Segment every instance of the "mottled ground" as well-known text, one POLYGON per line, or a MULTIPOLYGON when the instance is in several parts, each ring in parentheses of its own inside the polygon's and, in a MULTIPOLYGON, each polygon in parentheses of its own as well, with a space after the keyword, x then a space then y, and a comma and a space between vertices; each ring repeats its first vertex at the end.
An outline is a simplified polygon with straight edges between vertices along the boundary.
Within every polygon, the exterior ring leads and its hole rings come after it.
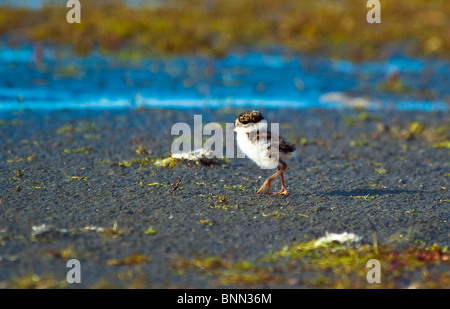
MULTIPOLYGON (((383 112, 320 110, 262 110, 268 121, 280 122, 281 135, 297 144, 297 151, 289 161, 286 180, 290 193, 287 197, 257 195, 256 191, 271 171, 255 169, 255 165, 247 159, 228 159, 211 166, 167 160, 173 138, 169 131, 175 122, 186 122, 192 126, 194 114, 203 114, 203 122, 232 122, 240 110, 190 111, 138 109, 111 111, 62 111, 46 113, 30 112, 4 113, 0 115, 0 287, 147 287, 151 288, 279 287, 376 287, 366 282, 366 261, 374 257, 381 261, 383 287, 450 287, 450 270, 448 258, 450 183, 449 129, 450 117, 449 112, 383 112), (312 246, 314 240, 328 233, 355 233, 363 240, 343 246, 332 244, 319 248, 312 246), (67 262, 71 257, 81 261, 82 284, 71 285, 66 282, 67 262), (170 190, 178 180, 182 180, 176 190, 170 190)), ((274 190, 280 185, 277 179, 274 190)))

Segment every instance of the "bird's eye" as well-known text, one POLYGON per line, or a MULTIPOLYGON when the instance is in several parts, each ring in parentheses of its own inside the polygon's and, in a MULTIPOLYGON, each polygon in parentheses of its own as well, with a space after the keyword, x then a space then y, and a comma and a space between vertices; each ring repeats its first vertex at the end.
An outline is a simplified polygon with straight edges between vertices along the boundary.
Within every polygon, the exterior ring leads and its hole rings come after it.
POLYGON ((245 120, 244 117, 239 117, 239 121, 243 124, 247 124, 249 122, 245 120))

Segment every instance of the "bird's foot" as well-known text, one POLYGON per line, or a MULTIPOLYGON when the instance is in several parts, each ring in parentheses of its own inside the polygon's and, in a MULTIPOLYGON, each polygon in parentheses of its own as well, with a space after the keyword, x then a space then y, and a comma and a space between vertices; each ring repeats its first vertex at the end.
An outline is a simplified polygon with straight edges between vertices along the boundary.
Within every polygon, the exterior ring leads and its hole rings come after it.
POLYGON ((257 192, 257 194, 263 194, 266 189, 267 186, 263 185, 257 192))
POLYGON ((279 192, 275 193, 268 193, 272 196, 283 195, 287 196, 288 194, 288 193, 287 189, 283 189, 279 192))
POLYGON ((269 182, 270 181, 266 180, 257 192, 257 194, 263 194, 266 189, 267 189, 269 192, 270 186, 268 190, 269 182))

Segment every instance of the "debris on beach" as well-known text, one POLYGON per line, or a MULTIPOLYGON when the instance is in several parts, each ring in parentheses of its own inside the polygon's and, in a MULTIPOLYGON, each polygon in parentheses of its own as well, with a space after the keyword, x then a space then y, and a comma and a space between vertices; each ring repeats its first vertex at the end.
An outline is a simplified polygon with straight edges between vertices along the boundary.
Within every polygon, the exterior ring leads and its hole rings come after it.
POLYGON ((362 237, 355 235, 357 234, 344 232, 339 234, 335 233, 326 233, 326 236, 320 238, 315 241, 315 247, 319 247, 328 244, 335 242, 340 243, 355 242, 359 242, 362 238, 362 237))
POLYGON ((191 161, 195 161, 198 164, 206 165, 209 166, 217 164, 221 163, 220 162, 220 160, 216 157, 215 156, 211 150, 203 148, 200 148, 193 151, 175 153, 170 156, 174 159, 191 161))

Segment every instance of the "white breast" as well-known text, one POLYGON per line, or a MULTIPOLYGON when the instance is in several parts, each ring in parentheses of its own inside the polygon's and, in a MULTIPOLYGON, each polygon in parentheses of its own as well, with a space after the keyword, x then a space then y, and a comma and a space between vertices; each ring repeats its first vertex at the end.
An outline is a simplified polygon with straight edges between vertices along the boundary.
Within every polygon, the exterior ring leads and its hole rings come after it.
POLYGON ((275 149, 268 150, 271 144, 271 140, 265 140, 261 139, 254 142, 253 143, 249 137, 248 132, 237 132, 237 144, 240 150, 249 158, 257 164, 260 168, 267 169, 273 169, 278 166, 279 162, 278 154, 275 149))

